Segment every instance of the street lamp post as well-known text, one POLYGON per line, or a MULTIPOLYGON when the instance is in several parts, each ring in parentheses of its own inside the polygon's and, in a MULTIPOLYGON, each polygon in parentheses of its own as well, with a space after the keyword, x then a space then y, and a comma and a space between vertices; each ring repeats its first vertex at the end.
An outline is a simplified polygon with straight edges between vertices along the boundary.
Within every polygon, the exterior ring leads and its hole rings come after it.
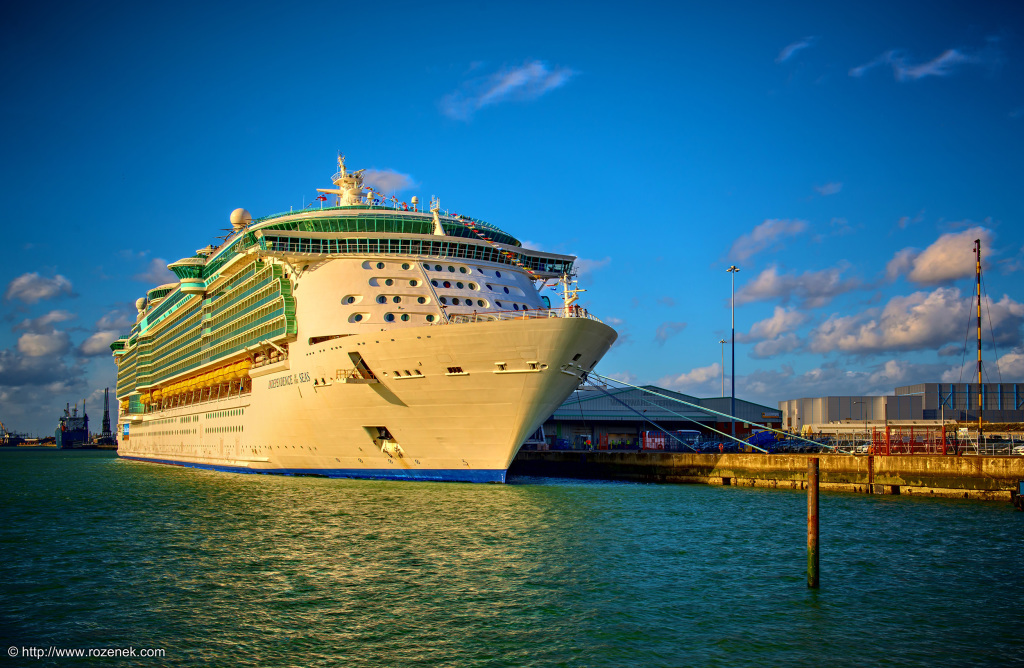
POLYGON ((731 434, 734 438, 736 431, 735 422, 735 274, 740 270, 734 264, 726 270, 731 274, 731 357, 731 401, 730 408, 731 430, 731 434))
POLYGON ((722 365, 721 369, 722 387, 722 396, 724 399, 724 349, 725 339, 720 340, 721 348, 721 355, 722 365))

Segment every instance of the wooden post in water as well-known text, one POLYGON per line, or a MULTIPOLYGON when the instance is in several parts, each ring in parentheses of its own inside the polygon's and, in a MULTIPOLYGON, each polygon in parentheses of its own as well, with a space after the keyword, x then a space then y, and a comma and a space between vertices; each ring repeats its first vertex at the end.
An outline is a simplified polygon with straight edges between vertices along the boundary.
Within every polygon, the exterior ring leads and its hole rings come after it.
POLYGON ((808 460, 807 506, 808 510, 807 526, 808 588, 819 588, 819 511, 818 496, 819 464, 819 458, 813 457, 808 460))

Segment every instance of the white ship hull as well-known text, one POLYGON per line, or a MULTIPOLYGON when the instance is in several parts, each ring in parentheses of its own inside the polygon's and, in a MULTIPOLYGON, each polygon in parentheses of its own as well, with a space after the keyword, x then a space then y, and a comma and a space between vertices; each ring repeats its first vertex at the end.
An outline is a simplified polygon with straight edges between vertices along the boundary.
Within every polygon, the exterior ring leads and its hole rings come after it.
POLYGON ((523 441, 558 407, 609 348, 617 335, 609 326, 586 318, 534 317, 519 319, 402 328, 359 334, 294 348, 288 360, 251 370, 252 393, 132 417, 127 438, 121 432, 118 451, 124 458, 236 472, 359 478, 504 482, 507 469, 523 441), (376 377, 376 383, 345 377, 354 364, 350 353, 357 353, 376 377))

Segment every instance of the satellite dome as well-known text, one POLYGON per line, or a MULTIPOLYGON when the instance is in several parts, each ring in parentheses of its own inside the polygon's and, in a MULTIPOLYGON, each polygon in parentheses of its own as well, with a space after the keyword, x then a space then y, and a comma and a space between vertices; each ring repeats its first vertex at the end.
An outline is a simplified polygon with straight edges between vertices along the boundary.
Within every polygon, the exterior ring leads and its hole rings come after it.
POLYGON ((143 310, 146 304, 146 298, 142 297, 137 299, 135 303, 136 309, 140 311, 143 310))
POLYGON ((232 226, 236 231, 241 230, 248 226, 252 221, 251 215, 245 208, 238 208, 231 212, 230 219, 232 226))

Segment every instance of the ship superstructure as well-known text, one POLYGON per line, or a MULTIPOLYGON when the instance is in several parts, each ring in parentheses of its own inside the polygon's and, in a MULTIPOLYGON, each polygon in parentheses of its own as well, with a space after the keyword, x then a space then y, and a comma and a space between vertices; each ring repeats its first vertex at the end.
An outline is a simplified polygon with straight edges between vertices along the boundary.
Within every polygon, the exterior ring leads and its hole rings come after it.
POLYGON ((110 345, 118 366, 118 451, 122 457, 232 471, 356 477, 477 481, 501 481, 519 446, 590 372, 616 338, 615 331, 578 307, 570 278, 574 257, 524 249, 516 238, 483 221, 442 211, 436 198, 424 212, 415 197, 408 204, 375 192, 363 183, 362 170, 348 173, 341 155, 332 188, 319 189, 321 202, 332 196, 334 205, 253 218, 242 208, 231 213, 232 230, 223 242, 168 265, 179 281, 154 288, 136 302, 138 313, 133 330, 110 345), (566 299, 554 308, 539 287, 560 279, 566 299))

